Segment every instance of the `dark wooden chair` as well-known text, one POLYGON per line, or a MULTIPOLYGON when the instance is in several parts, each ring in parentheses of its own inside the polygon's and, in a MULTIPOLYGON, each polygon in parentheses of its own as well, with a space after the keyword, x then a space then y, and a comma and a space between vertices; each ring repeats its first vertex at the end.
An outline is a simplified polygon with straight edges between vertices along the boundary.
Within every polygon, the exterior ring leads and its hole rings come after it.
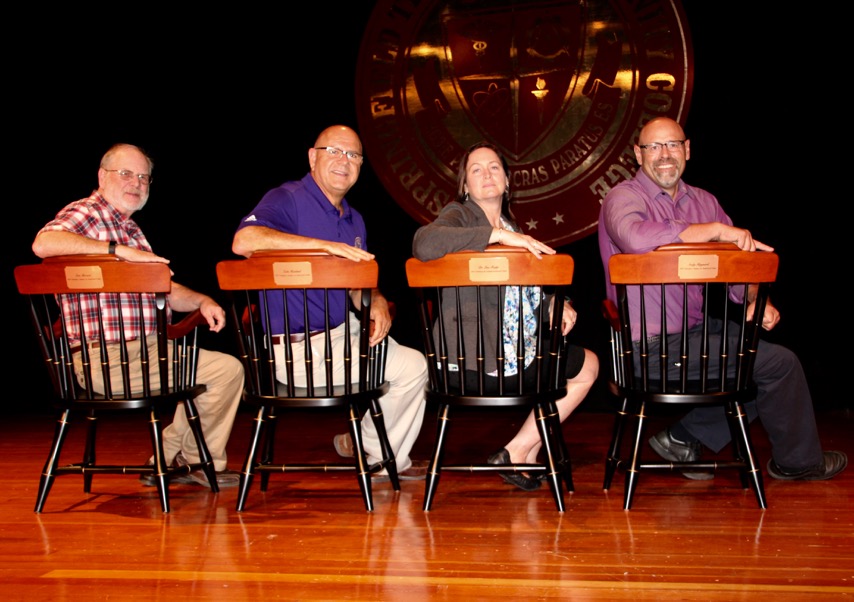
MULTIPOLYGON (((573 491, 570 460, 555 403, 566 394, 566 338, 560 332, 564 301, 572 280, 574 265, 571 256, 560 254, 537 258, 526 250, 495 245, 484 252, 457 252, 426 263, 412 257, 406 264, 408 285, 415 290, 420 306, 423 340, 428 364, 429 380, 425 399, 438 407, 437 433, 427 473, 423 510, 431 510, 442 472, 489 473, 514 471, 547 478, 558 511, 565 511, 564 490, 573 491), (534 410, 543 444, 544 463, 497 465, 481 460, 466 464, 445 464, 444 454, 451 423, 452 407, 519 407, 527 412, 534 410), (518 295, 522 287, 539 286, 555 295, 553 319, 548 315, 547 303, 540 302, 537 309, 536 355, 528 379, 504 375, 503 314, 497 320, 481 313, 481 300, 491 296, 502 307, 508 287, 513 287, 518 295), (476 336, 464 329, 462 320, 447 320, 448 308, 453 316, 465 315, 475 323, 476 336), (489 337, 496 341, 497 357, 486 361, 483 342, 489 337), (490 365, 498 366, 497 376, 488 376, 490 365)), ((517 357, 525 357, 523 342, 516 350, 517 357)))
POLYGON ((371 294, 378 281, 378 267, 375 261, 356 262, 327 254, 323 251, 257 251, 251 258, 220 261, 217 266, 218 284, 231 298, 231 324, 235 326, 240 356, 244 364, 246 379, 243 402, 257 409, 239 485, 237 510, 243 512, 254 476, 261 474, 261 491, 267 491, 270 473, 355 471, 366 509, 373 511, 371 475, 385 469, 395 490, 400 489, 394 454, 388 441, 380 401, 390 385, 384 379, 387 340, 373 347, 369 347, 371 294), (275 454, 277 424, 284 416, 280 410, 300 410, 309 408, 337 408, 345 410, 354 449, 354 462, 347 463, 318 460, 307 463, 285 462, 275 454), (310 345, 304 343, 305 333, 286 335, 272 331, 271 322, 276 317, 281 318, 288 334, 291 323, 307 324, 310 303, 317 303, 327 316, 326 326, 309 334, 310 345), (369 410, 383 449, 382 459, 369 465, 362 443, 361 418, 369 410), (352 319, 349 301, 344 303, 341 316, 329 316, 335 295, 341 296, 352 290, 359 290, 361 307, 353 310, 356 320, 352 319), (344 324, 343 343, 335 345, 333 319, 344 324), (335 367, 342 364, 353 368, 344 372, 345 377, 333 378, 335 367), (277 299, 281 314, 274 316, 271 306, 277 299), (282 345, 282 355, 276 358, 273 345, 282 345), (286 383, 276 380, 277 369, 286 376, 286 383), (293 350, 297 342, 302 349, 293 350), (282 302, 286 293, 289 303, 282 302))
POLYGON ((741 251, 731 243, 669 244, 647 254, 618 254, 611 257, 609 268, 611 281, 617 289, 617 304, 605 300, 603 312, 610 326, 611 346, 609 390, 621 404, 616 416, 605 468, 604 489, 609 490, 616 469, 625 469, 624 509, 630 509, 640 473, 644 471, 737 469, 744 489, 752 487, 760 508, 767 508, 761 469, 750 439, 749 424, 742 404, 755 398, 756 387, 752 379, 754 359, 760 337, 761 323, 771 284, 776 278, 778 258, 774 253, 741 251), (724 406, 732 434, 733 461, 668 462, 657 457, 651 460, 643 457, 646 419, 656 406, 680 406, 686 409, 707 404, 724 406), (688 336, 689 317, 684 310, 691 287, 703 293, 704 307, 700 323, 691 328, 692 336, 688 336), (747 319, 747 304, 733 303, 730 294, 746 295, 748 286, 758 284, 754 316, 747 319), (633 337, 629 308, 629 295, 639 295, 641 320, 635 327, 640 336, 633 337), (622 453, 622 439, 631 415, 636 420, 628 452, 622 453), (668 314, 660 301, 668 292, 676 297, 668 314), (659 323, 666 337, 647 335, 651 323, 659 323))
POLYGON ((202 431, 194 399, 205 391, 205 384, 196 384, 197 326, 206 323, 198 312, 187 315, 179 324, 169 324, 166 297, 171 289, 171 272, 166 264, 125 262, 112 255, 78 255, 48 258, 39 264, 17 266, 15 270, 18 291, 26 296, 39 348, 53 388, 52 405, 61 412, 40 481, 35 511, 41 513, 56 477, 71 474, 83 475, 84 493, 90 493, 94 474, 154 474, 163 513, 170 510, 168 483, 174 475, 203 468, 214 492, 218 491, 214 467, 202 431), (144 411, 150 432, 154 464, 98 464, 96 454, 99 418, 117 412, 144 411), (182 403, 200 451, 201 463, 167 468, 162 449, 162 419, 164 411, 173 409, 182 403), (62 466, 60 457, 74 414, 86 412, 87 432, 82 462, 62 466), (126 340, 121 325, 122 340, 108 343, 102 330, 106 319, 121 324, 139 321, 143 335, 138 341, 126 340), (122 312, 104 299, 106 294, 121 293, 122 312), (141 299, 146 296, 154 299, 155 315, 142 311, 141 299), (98 309, 91 315, 82 315, 80 301, 91 302, 98 309), (69 341, 73 330, 82 333, 79 340, 69 341))

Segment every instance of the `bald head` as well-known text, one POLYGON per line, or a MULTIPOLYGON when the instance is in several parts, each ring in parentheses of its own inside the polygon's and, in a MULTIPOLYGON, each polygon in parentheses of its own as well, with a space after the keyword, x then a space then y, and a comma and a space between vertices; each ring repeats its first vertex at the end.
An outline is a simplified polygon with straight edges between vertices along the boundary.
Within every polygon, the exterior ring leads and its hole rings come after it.
POLYGON ((357 144, 358 148, 349 148, 344 150, 354 150, 361 153, 362 149, 361 142, 357 133, 350 127, 342 125, 335 125, 326 128, 319 134, 315 142, 315 147, 321 146, 330 146, 330 140, 344 138, 353 143, 357 144))
POLYGON ((639 143, 641 145, 663 140, 685 140, 684 130, 678 122, 668 117, 656 117, 647 122, 641 130, 639 137, 639 143))

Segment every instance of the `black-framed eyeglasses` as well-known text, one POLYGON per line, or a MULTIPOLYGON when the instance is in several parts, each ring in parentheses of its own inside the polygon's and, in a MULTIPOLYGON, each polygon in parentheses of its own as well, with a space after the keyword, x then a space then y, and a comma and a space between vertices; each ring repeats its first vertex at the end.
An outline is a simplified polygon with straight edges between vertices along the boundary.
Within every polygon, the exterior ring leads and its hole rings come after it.
POLYGON ((686 140, 672 140, 665 142, 655 142, 638 146, 641 149, 647 151, 651 154, 658 154, 664 146, 671 152, 681 150, 686 140))
POLYGON ((130 170, 120 169, 110 169, 102 168, 107 172, 115 172, 121 178, 126 181, 131 181, 135 176, 142 185, 150 185, 153 180, 152 176, 149 174, 136 174, 130 170))
POLYGON ((363 155, 354 151, 345 151, 345 150, 330 146, 324 147, 315 147, 316 150, 324 150, 333 157, 337 158, 342 155, 351 161, 357 164, 361 164, 363 160, 363 155))

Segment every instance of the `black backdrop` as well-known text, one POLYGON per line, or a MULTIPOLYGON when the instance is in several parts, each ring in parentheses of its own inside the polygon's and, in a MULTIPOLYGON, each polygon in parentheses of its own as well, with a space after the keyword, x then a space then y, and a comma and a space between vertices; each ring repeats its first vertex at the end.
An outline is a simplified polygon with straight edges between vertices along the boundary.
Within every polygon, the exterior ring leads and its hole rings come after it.
MULTIPOLYGON (((223 300, 216 286, 214 263, 233 256, 229 245, 236 224, 270 188, 307 172, 306 151, 320 130, 334 122, 357 126, 354 107, 354 74, 361 36, 373 3, 359 1, 299 6, 299 16, 246 9, 183 15, 145 10, 63 14, 61 8, 44 15, 25 15, 14 25, 20 33, 14 45, 8 37, 4 43, 7 156, 11 237, 4 257, 2 285, 11 324, 5 361, 12 371, 5 403, 39 405, 18 395, 24 384, 43 380, 37 351, 31 344, 12 276, 13 265, 36 261, 29 247, 37 230, 65 204, 87 195, 95 187, 99 157, 113 142, 126 141, 144 146, 156 159, 155 180, 148 206, 135 216, 158 253, 169 258, 178 281, 223 300), (69 22, 99 24, 94 29, 68 28, 69 22)), ((813 212, 827 210, 809 201, 821 163, 822 138, 836 133, 795 126, 805 112, 835 116, 832 95, 812 101, 813 90, 795 68, 804 52, 799 17, 767 13, 758 8, 730 10, 718 3, 688 0, 684 3, 694 50, 695 84, 685 129, 693 144, 685 180, 714 192, 735 221, 781 254, 781 272, 772 297, 784 320, 767 338, 795 349, 805 365, 817 407, 851 406, 851 400, 839 396, 831 380, 840 370, 828 356, 832 343, 827 317, 837 295, 816 278, 828 249, 838 244, 813 212), (807 214, 795 214, 798 205, 805 205, 807 214), (812 299, 817 288, 828 293, 812 299)), ((348 198, 365 216, 369 230, 368 244, 381 265, 381 286, 400 311, 392 334, 403 343, 420 346, 403 268, 417 224, 383 189, 368 162, 348 198)), ((605 369, 605 327, 597 307, 605 289, 594 236, 561 248, 576 260, 574 295, 581 316, 575 340, 599 352, 605 369)), ((207 346, 231 350, 228 333, 207 338, 207 346)), ((600 385, 584 405, 592 410, 607 403, 600 385)))

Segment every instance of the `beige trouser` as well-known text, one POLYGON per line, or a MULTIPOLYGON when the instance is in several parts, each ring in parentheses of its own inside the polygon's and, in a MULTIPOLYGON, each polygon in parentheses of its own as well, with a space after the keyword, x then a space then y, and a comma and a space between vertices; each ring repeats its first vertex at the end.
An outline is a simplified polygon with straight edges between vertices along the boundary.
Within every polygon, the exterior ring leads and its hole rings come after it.
MULTIPOLYGON (((244 378, 243 367, 238 359, 228 354, 200 349, 198 359, 196 383, 206 385, 206 392, 194 399, 199 415, 203 433, 217 472, 225 470, 227 465, 226 446, 242 395, 244 378)), ((183 404, 178 404, 172 421, 163 431, 164 458, 169 465, 180 450, 189 463, 200 462, 198 449, 187 419, 183 404)), ((128 342, 129 362, 134 369, 131 374, 131 386, 133 390, 142 390, 142 372, 139 368, 138 358, 140 349, 139 341, 128 342)), ((115 360, 119 357, 119 344, 107 345, 108 354, 112 361, 111 372, 111 383, 121 383, 120 370, 115 360)), ((104 387, 99 369, 93 369, 93 388, 103 394, 104 387)), ((95 367, 100 361, 100 349, 90 348, 90 360, 95 367)), ((80 353, 74 353, 74 359, 78 380, 82 383, 80 353)), ((149 342, 149 353, 151 358, 157 358, 156 342, 149 342)), ((159 378, 152 376, 153 387, 159 387, 159 378)), ((156 360, 151 371, 156 374, 156 360)), ((170 360, 172 352, 170 345, 170 360)))
MULTIPOLYGON (((427 381, 427 364, 423 354, 411 348, 399 344, 389 336, 385 376, 390 385, 388 393, 380 399, 384 421, 398 471, 404 471, 411 466, 410 452, 420 432, 426 407, 425 388, 427 381)), ((378 462, 382 456, 378 436, 369 411, 362 418, 363 444, 370 463, 378 462)), ((315 362, 315 384, 326 382, 323 366, 324 344, 322 335, 311 339, 315 362)), ((332 339, 333 357, 343 358, 344 324, 334 330, 332 339)), ((274 347, 278 381, 286 382, 283 344, 274 347)), ((305 373, 302 363, 295 362, 294 385, 301 386, 305 385, 305 373)), ((354 349, 358 349, 359 320, 351 313, 351 333, 354 349)), ((334 365, 333 382, 343 383, 343 361, 334 365)), ((303 358, 304 342, 291 344, 295 358, 303 358)), ((354 364, 353 383, 358 381, 357 363, 354 364)))

